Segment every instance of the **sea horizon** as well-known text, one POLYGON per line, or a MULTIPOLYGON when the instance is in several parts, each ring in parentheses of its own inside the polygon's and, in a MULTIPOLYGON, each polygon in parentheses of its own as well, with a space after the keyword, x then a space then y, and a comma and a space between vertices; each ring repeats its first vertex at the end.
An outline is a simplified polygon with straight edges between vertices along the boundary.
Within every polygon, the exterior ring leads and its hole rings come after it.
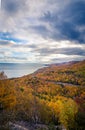
POLYGON ((0 63, 0 72, 2 72, 2 71, 6 74, 8 78, 15 78, 30 74, 41 68, 45 67, 45 65, 44 64, 36 63, 0 63))

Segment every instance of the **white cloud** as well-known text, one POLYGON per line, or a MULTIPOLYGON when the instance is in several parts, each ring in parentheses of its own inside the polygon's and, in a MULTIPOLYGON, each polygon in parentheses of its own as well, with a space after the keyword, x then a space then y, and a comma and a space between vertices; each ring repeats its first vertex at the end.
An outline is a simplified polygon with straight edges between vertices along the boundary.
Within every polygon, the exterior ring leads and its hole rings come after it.
MULTIPOLYGON (((81 52, 85 50, 85 44, 83 43, 78 42, 78 41, 77 37, 76 40, 72 41, 72 39, 68 38, 62 34, 61 33, 63 27, 61 23, 64 22, 70 22, 69 17, 64 18, 64 17, 69 11, 66 12, 66 14, 63 14, 64 11, 68 4, 69 6, 71 2, 71 0, 35 0, 7 0, 3 0, 2 3, 2 7, 0 11, 0 32, 3 33, 10 33, 11 35, 10 37, 8 34, 8 40, 4 38, 7 38, 7 36, 3 36, 3 37, 0 42, 0 50, 4 51, 3 52, 2 55, 0 52, 0 56, 2 56, 4 62, 4 56, 6 61, 29 62, 52 62, 54 61, 52 60, 57 58, 62 60, 77 59, 79 58, 84 59, 84 56, 81 56, 81 52), (69 49, 67 48, 76 50, 80 48, 80 55, 73 54, 71 55, 59 53, 60 51, 61 53, 60 48, 64 53, 64 49, 66 54, 66 49, 69 49), (22 41, 20 42, 19 42, 15 39, 19 39, 22 41), (46 51, 47 54, 44 54, 43 50, 46 51), (46 20, 45 18, 46 15, 46 20)), ((85 26, 81 26, 77 25, 75 28, 81 32, 81 39, 83 38, 84 40, 84 34, 82 34, 82 31, 84 31, 85 26)), ((68 30, 67 31, 67 37, 68 35, 69 31, 75 31, 70 29, 68 30)), ((3 60, 1 59, 0 59, 1 62, 3 60)), ((70 19, 72 18, 71 16, 70 19)))

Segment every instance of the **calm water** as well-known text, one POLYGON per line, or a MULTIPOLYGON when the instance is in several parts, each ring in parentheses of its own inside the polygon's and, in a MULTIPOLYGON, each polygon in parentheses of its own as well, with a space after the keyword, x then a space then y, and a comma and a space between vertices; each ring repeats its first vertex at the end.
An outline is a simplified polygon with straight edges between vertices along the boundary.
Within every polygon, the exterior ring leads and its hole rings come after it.
POLYGON ((18 63, 0 63, 0 72, 3 71, 4 71, 8 78, 18 77, 32 73, 38 69, 44 67, 44 65, 42 64, 33 63, 25 64, 20 63, 22 64, 18 63))

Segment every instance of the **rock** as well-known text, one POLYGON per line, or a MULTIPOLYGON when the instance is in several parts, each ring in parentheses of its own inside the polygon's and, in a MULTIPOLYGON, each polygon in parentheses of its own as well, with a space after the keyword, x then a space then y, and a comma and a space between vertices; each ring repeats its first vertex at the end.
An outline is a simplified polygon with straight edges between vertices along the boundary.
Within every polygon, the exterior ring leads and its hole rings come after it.
POLYGON ((0 71, 0 80, 7 79, 7 77, 5 73, 4 72, 3 70, 1 73, 0 71))

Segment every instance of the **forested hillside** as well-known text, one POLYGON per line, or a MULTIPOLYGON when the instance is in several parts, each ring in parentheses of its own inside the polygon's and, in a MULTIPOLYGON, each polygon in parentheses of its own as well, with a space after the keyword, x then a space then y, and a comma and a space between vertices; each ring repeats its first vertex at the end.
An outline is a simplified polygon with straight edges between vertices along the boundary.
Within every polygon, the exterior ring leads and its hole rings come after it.
POLYGON ((35 75, 40 78, 42 78, 46 80, 53 80, 59 82, 57 81, 62 82, 71 83, 77 85, 83 85, 81 86, 85 85, 85 59, 84 61, 78 62, 70 62, 58 65, 54 64, 55 65, 50 65, 50 66, 43 69, 41 69, 37 71, 36 71, 35 75))
MULTIPOLYGON (((8 79, 0 80, 0 126, 1 130, 6 129, 13 129, 9 127, 9 122, 14 123, 19 122, 21 121, 30 123, 30 125, 37 124, 43 124, 47 127, 41 128, 33 128, 31 129, 42 130, 47 130, 45 129, 51 130, 62 129, 61 126, 66 128, 66 130, 84 130, 85 128, 85 60, 83 61, 77 62, 73 63, 73 62, 57 65, 55 64, 41 69, 30 75, 24 76, 20 78, 8 79), (54 126, 59 126, 58 128, 54 126)), ((31 130, 30 127, 29 130, 31 130)))

